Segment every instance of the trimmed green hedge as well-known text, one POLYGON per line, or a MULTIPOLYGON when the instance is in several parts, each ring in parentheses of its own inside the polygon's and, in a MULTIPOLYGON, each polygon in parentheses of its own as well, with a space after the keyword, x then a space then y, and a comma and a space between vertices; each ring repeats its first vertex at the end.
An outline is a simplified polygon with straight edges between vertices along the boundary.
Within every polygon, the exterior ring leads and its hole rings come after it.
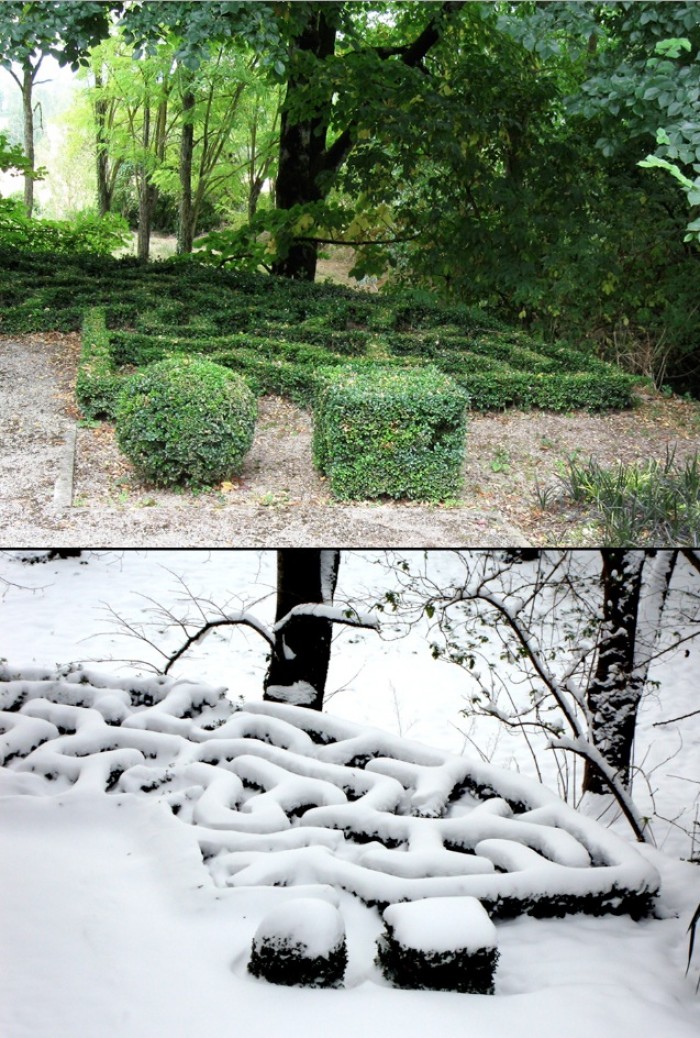
POLYGON ((124 383, 124 377, 117 372, 105 319, 104 308, 95 308, 87 313, 83 321, 81 354, 76 383, 76 397, 85 417, 94 419, 114 416, 117 400, 124 383))
POLYGON ((333 494, 340 499, 358 499, 388 497, 435 501, 457 497, 460 492, 465 445, 467 396, 448 376, 431 366, 410 370, 374 364, 365 367, 347 366, 319 371, 314 414, 314 462, 321 472, 327 474, 333 494))
POLYGON ((166 358, 129 378, 119 397, 116 412, 116 433, 119 446, 141 474, 159 485, 211 486, 238 472, 252 442, 257 412, 256 400, 243 378, 208 360, 189 357, 166 358))
MULTIPOLYGON (((246 377, 256 394, 277 393, 304 407, 312 407, 316 373, 321 367, 380 363, 397 368, 420 368, 428 357, 434 366, 448 374, 467 391, 473 411, 513 407, 570 410, 584 408, 596 410, 630 407, 634 378, 595 358, 584 357, 578 370, 574 366, 577 352, 560 345, 550 347, 550 357, 522 347, 516 342, 505 342, 498 332, 493 353, 489 352, 490 339, 456 340, 453 335, 433 341, 425 336, 380 337, 366 332, 364 339, 354 339, 361 348, 353 357, 347 345, 332 332, 330 340, 337 352, 310 341, 295 341, 292 329, 274 336, 237 332, 225 336, 208 334, 197 328, 168 326, 150 334, 144 332, 111 330, 99 379, 82 378, 81 404, 86 414, 112 416, 118 385, 111 383, 122 367, 142 367, 174 355, 204 356, 246 377), (455 348, 455 341, 461 341, 462 350, 455 348)), ((87 341, 83 357, 92 364, 94 347, 87 341)))
MULTIPOLYGON (((417 294, 397 296, 370 295, 335 286, 302 283, 266 276, 223 271, 178 259, 144 266, 131 259, 117 260, 88 256, 34 256, 0 253, 0 332, 79 328, 82 317, 97 305, 103 309, 110 338, 114 379, 125 366, 141 367, 174 354, 205 355, 248 377, 257 392, 277 392, 309 407, 316 368, 372 360, 403 367, 430 364, 450 375, 468 391, 472 408, 539 407, 555 410, 618 408, 632 405, 634 385, 639 381, 587 352, 563 343, 544 343, 491 317, 478 308, 438 306, 417 294)), ((112 413, 109 364, 101 369, 103 393, 95 382, 95 410, 91 403, 91 375, 82 378, 85 414, 112 413)), ((85 362, 92 364, 93 348, 89 347, 85 362)))

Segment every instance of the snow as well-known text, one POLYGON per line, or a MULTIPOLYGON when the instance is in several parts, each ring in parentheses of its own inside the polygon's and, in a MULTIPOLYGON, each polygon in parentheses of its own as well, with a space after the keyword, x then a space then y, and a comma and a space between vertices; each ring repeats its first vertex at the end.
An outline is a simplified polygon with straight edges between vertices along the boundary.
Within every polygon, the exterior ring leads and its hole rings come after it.
POLYGON ((285 701, 300 706, 304 706, 313 703, 319 692, 309 683, 302 680, 298 680, 291 685, 284 686, 276 685, 268 685, 268 694, 273 697, 285 698, 285 701))
POLYGON ((285 904, 274 909, 263 918, 256 931, 254 940, 256 944, 263 942, 270 942, 300 947, 308 958, 326 957, 341 945, 345 936, 345 929, 342 916, 336 906, 319 898, 301 897, 292 900, 285 904))
MULTIPOLYGON (((635 784, 635 801, 652 819, 660 850, 632 844, 626 824, 603 828, 612 814, 606 797, 586 801, 583 812, 560 811, 560 801, 534 782, 533 761, 523 744, 487 721, 459 717, 472 689, 468 673, 431 659, 420 629, 396 643, 371 631, 338 627, 330 673, 327 713, 298 728, 280 704, 260 704, 267 643, 244 626, 214 631, 177 664, 175 683, 148 677, 150 701, 132 709, 129 692, 162 656, 154 648, 125 638, 104 613, 105 602, 130 621, 154 623, 149 636, 171 654, 180 637, 149 611, 158 600, 178 611, 177 573, 200 596, 223 604, 238 598, 272 625, 275 553, 105 552, 29 567, 0 552, 0 610, 3 655, 26 695, 21 713, 0 697, 2 753, 38 754, 47 769, 21 770, 19 756, 0 769, 0 962, 0 1033, 5 1038, 146 1038, 226 1032, 233 1018, 240 1033, 279 1034, 295 1038, 379 1032, 409 1038, 431 1033, 461 1034, 465 1023, 483 1038, 613 1035, 617 1038, 693 1037, 700 1032, 699 956, 685 976, 689 921, 700 899, 700 869, 688 861, 700 747, 698 718, 665 724, 697 708, 695 643, 652 664, 651 676, 661 684, 641 706, 636 750, 651 782, 635 784), (656 914, 639 922, 616 915, 497 920, 499 963, 495 997, 394 990, 373 963, 383 917, 335 881, 362 875, 370 885, 415 882, 525 884, 545 867, 563 880, 611 887, 609 869, 662 878, 656 914), (288 902, 309 897, 337 905, 347 930, 348 958, 344 990, 285 989, 252 979, 246 969, 254 933, 266 915, 288 902), (243 818, 257 823, 274 808, 274 795, 259 816, 252 804, 280 787, 252 791, 230 766, 246 755, 284 769, 289 782, 296 777, 327 782, 357 804, 362 824, 371 822, 370 808, 407 826, 408 842, 393 848, 348 840, 343 831, 292 820, 278 801, 280 830, 245 832, 243 818), (466 790, 441 817, 441 803, 468 735, 492 760, 480 762, 470 747, 470 769, 484 787, 500 784, 487 801, 466 790), (243 885, 244 870, 261 867, 268 852, 295 881, 295 886, 243 885), (444 846, 443 834, 450 826, 477 841, 468 853, 444 846), (526 827, 517 841, 486 825, 488 819, 526 827), (216 701, 223 685, 234 703, 247 706, 225 718, 216 701), (507 874, 494 871, 503 839, 515 858, 507 874), (63 674, 50 697, 41 675, 59 665, 63 674), (182 716, 204 691, 212 699, 199 716, 182 716), (104 794, 115 760, 126 770, 110 793, 104 794), (97 752, 81 758, 67 752, 76 740, 97 752), (129 734, 122 746, 103 740, 104 730, 129 734), (594 866, 556 859, 585 851, 594 866), (143 794, 139 789, 161 776, 164 785, 143 794), (458 858, 484 871, 456 871, 458 858), (360 768, 363 751, 381 752, 360 768), (69 664, 91 660, 82 675, 69 664), (182 802, 176 817, 167 798, 182 802)), ((343 553, 337 603, 381 586, 380 553, 343 553)), ((546 779, 555 787, 558 773, 552 758, 538 754, 546 779)), ((434 562, 449 575, 450 560, 436 553, 434 562)), ((308 808, 310 812, 338 811, 340 803, 308 808)))
POLYGON ((383 913, 383 917, 392 929, 394 939, 405 948, 415 949, 425 953, 437 953, 463 951, 474 952, 479 950, 496 948, 498 943, 496 928, 478 900, 470 897, 427 899, 405 904, 390 905, 383 913))
POLYGON ((377 629, 379 625, 378 617, 368 613, 360 613, 353 609, 334 606, 327 604, 306 603, 294 606, 278 621, 274 624, 272 630, 276 633, 284 628, 295 617, 316 617, 343 624, 377 629))

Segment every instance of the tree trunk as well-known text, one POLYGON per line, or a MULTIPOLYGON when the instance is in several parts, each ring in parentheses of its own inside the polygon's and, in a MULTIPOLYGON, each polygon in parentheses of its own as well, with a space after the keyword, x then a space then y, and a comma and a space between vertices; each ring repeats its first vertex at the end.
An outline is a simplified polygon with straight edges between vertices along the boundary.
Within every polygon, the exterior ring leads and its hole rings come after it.
POLYGON ((251 223, 256 214, 258 205, 264 182, 263 177, 257 176, 249 180, 248 205, 248 219, 251 223))
POLYGON ((139 193, 138 225, 137 238, 137 258, 143 263, 147 263, 149 258, 152 219, 157 197, 157 188, 146 179, 144 173, 139 193))
POLYGON ((179 210, 177 252, 182 255, 192 253, 194 233, 194 217, 192 201, 192 168, 194 145, 194 127, 193 122, 195 103, 194 94, 188 88, 182 96, 183 120, 179 162, 180 197, 179 210))
POLYGON ((28 58, 23 64, 22 91, 23 115, 23 147, 32 172, 24 174, 24 204, 27 217, 31 217, 34 206, 34 179, 32 175, 35 167, 33 94, 34 79, 39 65, 34 68, 28 58))
POLYGON ((138 173, 138 202, 137 256, 140 262, 147 263, 149 257, 152 214, 155 202, 153 194, 152 186, 149 182, 146 155, 147 150, 150 145, 150 131, 151 113, 148 98, 144 102, 144 109, 142 135, 143 156, 138 173))
MULTIPOLYGON (((323 11, 311 11, 305 28, 295 41, 290 58, 290 73, 281 120, 278 175, 276 182, 276 209, 288 210, 297 205, 317 202, 324 198, 328 188, 319 184, 318 177, 326 170, 326 142, 331 102, 330 97, 320 114, 295 122, 289 114, 290 101, 296 92, 307 89, 309 80, 308 59, 322 60, 332 55, 335 49, 336 29, 330 26, 323 11)), ((314 281, 317 262, 317 246, 315 242, 292 241, 287 253, 273 264, 273 273, 290 278, 314 281)))
MULTIPOLYGON (((591 741, 615 770, 625 788, 630 787, 637 710, 646 682, 654 644, 660 628, 662 615, 677 555, 675 551, 660 552, 620 549, 601 549, 602 562, 601 587, 603 602, 603 617, 600 642, 595 670, 587 691, 591 741)), ((583 780, 583 792, 605 793, 609 791, 596 768, 587 760, 583 780)))
MULTIPOLYGON (((335 4, 309 4, 306 25, 294 40, 290 51, 289 70, 286 94, 282 113, 276 193, 276 209, 283 210, 320 201, 326 198, 332 186, 332 178, 341 166, 354 146, 353 126, 347 126, 328 148, 326 143, 332 104, 332 87, 327 97, 317 99, 315 115, 294 122, 289 113, 295 109, 295 93, 304 93, 317 72, 316 64, 334 55, 337 30, 331 23, 335 4)), ((411 43, 397 47, 376 47, 373 52, 382 59, 397 57, 407 67, 418 67, 427 53, 439 40, 443 29, 442 16, 454 14, 464 6, 466 0, 444 0, 442 4, 422 5, 436 9, 424 29, 411 43)), ((315 277, 318 245, 315 241, 293 240, 286 253, 273 263, 272 272, 285 277, 313 281, 315 277)))
POLYGON ((107 115, 109 102, 99 94, 105 85, 100 71, 95 71, 95 99, 94 104, 95 126, 97 194, 98 213, 101 218, 111 211, 112 190, 110 186, 109 167, 109 159, 107 135, 107 115))
MULTIPOLYGON (((275 645, 264 684, 264 700, 296 704, 318 710, 322 709, 331 650, 332 621, 321 617, 303 616, 291 619, 275 636, 275 645)), ((338 550, 298 549, 280 549, 277 553, 277 584, 276 623, 288 614, 294 606, 318 603, 332 605, 337 579, 340 557, 338 550)))
POLYGON ((139 185, 139 206, 137 248, 138 259, 145 264, 148 260, 150 252, 150 242, 153 216, 157 202, 159 192, 157 186, 151 181, 146 154, 151 146, 156 164, 164 159, 166 138, 167 97, 160 101, 156 114, 156 124, 154 134, 151 140, 151 115, 150 106, 147 99, 144 105, 143 141, 144 157, 141 167, 139 185))

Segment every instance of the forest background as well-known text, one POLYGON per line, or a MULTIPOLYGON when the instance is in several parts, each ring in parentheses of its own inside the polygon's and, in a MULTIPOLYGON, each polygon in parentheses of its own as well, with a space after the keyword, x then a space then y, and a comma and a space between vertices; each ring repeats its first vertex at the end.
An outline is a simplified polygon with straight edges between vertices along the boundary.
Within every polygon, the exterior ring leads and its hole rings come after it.
POLYGON ((547 339, 566 338, 589 343, 598 353, 679 391, 697 394, 700 382, 696 364, 700 124, 697 58, 700 41, 700 11, 694 3, 149 3, 9 3, 0 9, 2 167, 0 243, 41 246, 42 235, 111 252, 132 228, 142 260, 148 257, 154 230, 177 236, 179 254, 215 263, 313 279, 319 252, 337 243, 352 248, 354 276, 482 308, 547 339))

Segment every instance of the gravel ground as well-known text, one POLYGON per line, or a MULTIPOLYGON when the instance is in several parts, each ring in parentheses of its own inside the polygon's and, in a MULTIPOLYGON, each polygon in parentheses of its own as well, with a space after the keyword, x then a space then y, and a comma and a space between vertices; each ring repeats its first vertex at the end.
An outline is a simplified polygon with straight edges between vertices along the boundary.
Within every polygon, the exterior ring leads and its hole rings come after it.
POLYGON ((239 479, 214 493, 196 495, 161 491, 140 483, 116 447, 111 425, 78 428, 72 505, 64 506, 55 500, 56 485, 71 453, 66 442, 78 418, 72 396, 78 348, 77 335, 36 335, 0 340, 0 547, 79 546, 279 546, 340 545, 345 547, 487 545, 525 544, 524 536, 486 507, 440 508, 414 504, 341 504, 333 502, 311 462, 311 427, 308 415, 277 397, 262 400, 255 441, 239 479))
POLYGON ((595 526, 560 500, 543 512, 535 488, 556 485, 563 461, 575 451, 605 463, 662 458, 670 446, 679 460, 700 449, 700 404, 648 394, 633 411, 603 415, 504 412, 471 416, 464 493, 457 506, 440 507, 394 502, 345 504, 335 502, 311 462, 311 424, 309 415, 278 397, 262 399, 255 440, 240 477, 209 494, 166 492, 141 483, 115 445, 113 428, 107 423, 77 428, 72 503, 61 500, 72 459, 70 444, 78 419, 73 390, 79 345, 78 336, 52 334, 0 339, 0 547, 78 546, 279 546, 338 545, 346 547, 410 547, 596 544, 595 526))

